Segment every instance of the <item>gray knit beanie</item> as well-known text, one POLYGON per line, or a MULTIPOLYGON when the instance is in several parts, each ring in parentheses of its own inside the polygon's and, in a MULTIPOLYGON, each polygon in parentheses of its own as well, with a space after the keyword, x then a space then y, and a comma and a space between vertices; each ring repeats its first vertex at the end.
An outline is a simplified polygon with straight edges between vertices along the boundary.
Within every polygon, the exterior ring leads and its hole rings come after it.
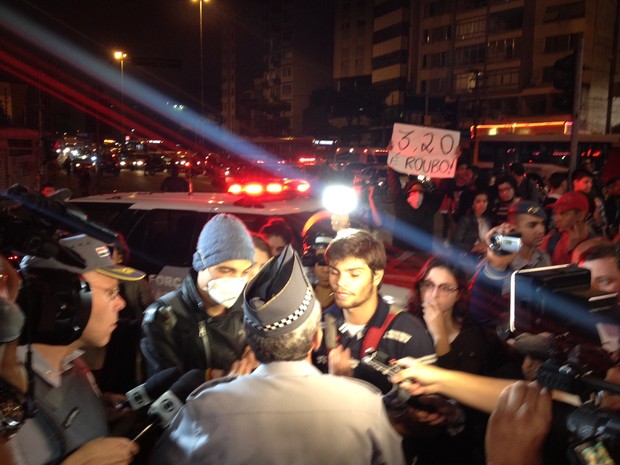
POLYGON ((231 260, 243 259, 253 261, 254 259, 254 246, 250 235, 244 224, 235 215, 225 214, 218 214, 209 220, 203 228, 198 239, 196 250, 193 256, 193 268, 197 271, 202 271, 209 267, 231 260))

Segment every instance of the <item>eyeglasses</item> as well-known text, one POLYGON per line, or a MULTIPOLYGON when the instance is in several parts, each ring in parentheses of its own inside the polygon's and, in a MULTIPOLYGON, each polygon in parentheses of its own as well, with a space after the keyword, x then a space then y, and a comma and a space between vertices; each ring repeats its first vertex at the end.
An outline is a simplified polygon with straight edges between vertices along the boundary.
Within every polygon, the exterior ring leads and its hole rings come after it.
POLYGON ((120 296, 120 287, 116 286, 112 288, 108 288, 96 287, 91 285, 90 288, 93 289, 97 289, 103 291, 106 298, 109 302, 113 301, 115 299, 120 296))
POLYGON ((442 284, 438 286, 431 281, 425 280, 420 283, 420 288, 421 292, 433 292, 436 288, 439 294, 446 296, 451 294, 459 290, 458 287, 454 287, 447 284, 442 284))

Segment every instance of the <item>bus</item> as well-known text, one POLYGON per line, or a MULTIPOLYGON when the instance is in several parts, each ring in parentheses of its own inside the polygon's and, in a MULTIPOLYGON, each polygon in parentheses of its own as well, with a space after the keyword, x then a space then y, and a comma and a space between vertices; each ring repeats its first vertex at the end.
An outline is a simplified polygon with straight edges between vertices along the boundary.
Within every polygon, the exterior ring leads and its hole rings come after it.
POLYGON ((309 165, 318 164, 323 161, 332 157, 336 141, 328 139, 326 140, 317 139, 310 137, 258 137, 249 139, 250 142, 257 146, 274 155, 280 160, 290 163, 295 163, 303 165, 309 165))
MULTIPOLYGON (((511 162, 517 161, 523 164, 527 172, 536 174, 546 179, 550 174, 560 171, 565 172, 569 171, 571 154, 570 150, 572 122, 568 121, 534 122, 518 122, 503 124, 485 124, 472 127, 472 136, 474 143, 473 164, 483 169, 488 169, 500 172, 505 170, 511 162)), ((615 134, 609 135, 580 134, 578 141, 578 166, 583 158, 591 158, 598 172, 609 171, 610 167, 617 165, 620 151, 620 135, 615 134)))

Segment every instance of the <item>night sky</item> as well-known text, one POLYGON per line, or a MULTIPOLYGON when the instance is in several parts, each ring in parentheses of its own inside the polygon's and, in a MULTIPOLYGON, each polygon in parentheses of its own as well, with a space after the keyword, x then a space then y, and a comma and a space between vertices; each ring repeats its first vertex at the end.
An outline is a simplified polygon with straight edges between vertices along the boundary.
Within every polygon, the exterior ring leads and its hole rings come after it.
MULTIPOLYGON (((199 18, 199 5, 188 0, 81 0, 3 0, 5 4, 17 10, 33 21, 49 28, 55 33, 67 38, 75 45, 79 45, 101 59, 113 63, 112 52, 116 49, 123 49, 129 56, 125 63, 125 72, 158 88, 173 99, 189 105, 197 105, 200 97, 199 18), (153 65, 145 66, 132 65, 132 60, 148 60, 153 65), (164 66, 160 63, 172 64, 177 66, 164 66)), ((203 5, 204 17, 205 85, 206 102, 208 107, 219 108, 219 27, 223 18, 232 15, 230 0, 213 0, 203 5)), ((241 27, 253 27, 244 23, 243 15, 236 15, 236 23, 241 27)))

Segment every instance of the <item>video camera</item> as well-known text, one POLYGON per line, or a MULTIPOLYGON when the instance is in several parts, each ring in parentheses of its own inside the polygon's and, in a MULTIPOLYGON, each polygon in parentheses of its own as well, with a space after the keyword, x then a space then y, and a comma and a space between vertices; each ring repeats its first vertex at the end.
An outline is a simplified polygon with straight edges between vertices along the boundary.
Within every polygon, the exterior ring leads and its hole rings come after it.
POLYGON ((556 334, 570 333, 573 339, 596 344, 600 343, 597 326, 603 324, 620 325, 620 314, 617 303, 618 294, 599 292, 590 288, 590 270, 572 265, 553 266, 519 270, 512 274, 510 290, 510 331, 538 333, 545 332, 556 334))
POLYGON ((75 253, 59 244, 60 231, 71 233, 82 233, 127 251, 126 243, 121 235, 87 220, 85 214, 69 205, 63 201, 45 197, 40 194, 30 193, 20 185, 14 185, 0 198, 0 250, 9 250, 25 255, 31 255, 46 259, 53 258, 68 265, 81 268, 85 266, 84 260, 75 253))
POLYGON ((599 400, 601 395, 620 395, 620 386, 604 381, 608 369, 614 366, 609 354, 600 347, 587 344, 574 344, 570 333, 551 337, 552 355, 537 370, 537 383, 550 390, 555 390, 578 396, 583 403, 578 407, 566 414, 564 425, 569 434, 568 443, 569 457, 573 463, 584 464, 608 464, 619 463, 620 455, 620 417, 618 413, 602 410, 599 400))
POLYGON ((538 333, 549 332, 553 334, 550 340, 550 356, 537 370, 537 382, 544 387, 578 396, 583 404, 566 415, 565 425, 570 435, 569 456, 574 463, 585 464, 612 464, 620 459, 620 414, 602 410, 598 402, 599 394, 606 396, 620 394, 620 386, 605 381, 608 370, 617 364, 601 346, 599 327, 607 325, 620 326, 616 293, 597 292, 590 288, 590 271, 573 265, 562 265, 516 271, 511 278, 510 331, 538 333))

